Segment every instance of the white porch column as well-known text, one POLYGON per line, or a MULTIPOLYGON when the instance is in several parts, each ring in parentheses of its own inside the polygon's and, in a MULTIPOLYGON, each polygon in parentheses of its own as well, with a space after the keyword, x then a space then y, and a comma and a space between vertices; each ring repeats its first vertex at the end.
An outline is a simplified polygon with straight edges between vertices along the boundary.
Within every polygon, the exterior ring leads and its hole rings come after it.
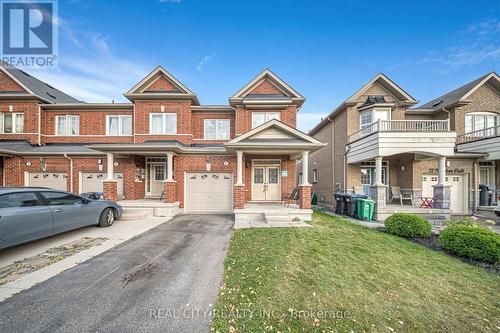
POLYGON ((303 151, 302 154, 302 181, 301 185, 304 186, 310 186, 310 184, 308 180, 308 165, 309 159, 308 161, 309 151, 303 151))
POLYGON ((111 153, 107 153, 107 176, 106 180, 109 181, 114 181, 114 155, 111 153))
POLYGON ((438 185, 443 185, 445 184, 446 170, 446 157, 439 157, 438 162, 438 185))
POLYGON ((167 153, 167 177, 166 181, 168 182, 172 182, 174 181, 173 176, 173 154, 171 153, 167 153))
POLYGON ((375 160, 375 174, 374 185, 383 185, 382 180, 382 157, 376 157, 375 160))
POLYGON ((236 151, 237 157, 237 181, 235 185, 238 186, 242 186, 244 185, 243 180, 243 175, 242 177, 243 169, 243 152, 241 151, 236 151))

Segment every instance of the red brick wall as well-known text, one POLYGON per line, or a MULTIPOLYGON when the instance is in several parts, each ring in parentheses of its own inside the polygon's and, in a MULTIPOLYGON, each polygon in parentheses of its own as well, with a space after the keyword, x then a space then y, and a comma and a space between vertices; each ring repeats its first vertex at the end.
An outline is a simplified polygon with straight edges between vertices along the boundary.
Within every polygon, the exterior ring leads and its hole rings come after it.
POLYGON ((265 79, 259 84, 251 91, 250 90, 249 94, 279 94, 284 95, 282 91, 278 89, 275 85, 270 82, 269 80, 265 79))
POLYGON ((9 92, 21 92, 25 91, 20 85, 13 80, 6 74, 2 71, 0 71, 0 91, 9 92))
MULTIPOLYGON (((230 137, 231 139, 235 137, 235 118, 234 114, 200 113, 193 113, 192 120, 192 132, 195 139, 204 139, 204 119, 230 119, 230 137)), ((218 140, 217 142, 222 142, 224 141, 218 140)))
POLYGON ((179 91, 179 89, 171 82, 166 78, 164 76, 160 76, 148 87, 145 90, 145 92, 156 91, 179 91))
POLYGON ((236 108, 237 115, 236 116, 236 134, 238 135, 243 134, 248 131, 252 129, 252 112, 280 112, 280 121, 292 127, 296 128, 296 116, 297 110, 296 106, 292 105, 284 109, 280 110, 275 110, 271 109, 267 110, 257 110, 247 109, 242 105, 238 105, 236 108))
POLYGON ((9 106, 12 106, 12 112, 17 113, 24 113, 24 133, 20 134, 0 134, 0 139, 19 140, 28 140, 33 143, 38 143, 38 105, 36 101, 0 101, 0 112, 9 112, 9 106))

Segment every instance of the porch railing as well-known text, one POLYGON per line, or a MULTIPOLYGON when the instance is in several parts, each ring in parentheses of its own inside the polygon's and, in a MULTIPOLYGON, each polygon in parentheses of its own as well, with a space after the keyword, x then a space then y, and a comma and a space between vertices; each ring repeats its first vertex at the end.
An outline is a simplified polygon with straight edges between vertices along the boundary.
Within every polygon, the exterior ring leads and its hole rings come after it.
POLYGON ((349 141, 352 142, 371 134, 379 132, 445 132, 449 131, 449 124, 448 120, 378 120, 378 121, 368 126, 349 136, 349 141))
POLYGON ((464 134, 457 137, 457 144, 465 143, 479 140, 487 138, 496 137, 500 136, 500 126, 495 126, 497 127, 492 127, 467 133, 464 134))

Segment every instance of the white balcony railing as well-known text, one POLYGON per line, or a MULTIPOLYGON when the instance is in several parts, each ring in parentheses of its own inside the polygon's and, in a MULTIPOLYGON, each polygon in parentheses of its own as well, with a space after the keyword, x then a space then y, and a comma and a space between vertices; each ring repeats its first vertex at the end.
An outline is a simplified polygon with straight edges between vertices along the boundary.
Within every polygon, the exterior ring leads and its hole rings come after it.
POLYGON ((457 144, 470 142, 479 140, 487 138, 497 137, 500 136, 500 126, 495 126, 497 127, 492 127, 467 133, 466 133, 462 135, 457 138, 457 144))
POLYGON ((448 120, 392 120, 388 121, 384 120, 378 120, 378 121, 368 126, 363 128, 349 137, 349 143, 371 134, 379 132, 445 132, 449 131, 449 124, 448 120))

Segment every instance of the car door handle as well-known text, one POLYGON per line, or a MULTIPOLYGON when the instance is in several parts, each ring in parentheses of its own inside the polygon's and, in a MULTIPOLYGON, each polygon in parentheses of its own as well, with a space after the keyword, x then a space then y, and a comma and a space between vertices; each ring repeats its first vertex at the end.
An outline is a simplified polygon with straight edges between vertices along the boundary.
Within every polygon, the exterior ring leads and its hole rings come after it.
POLYGON ((63 212, 66 210, 62 209, 54 209, 53 212, 63 212))

